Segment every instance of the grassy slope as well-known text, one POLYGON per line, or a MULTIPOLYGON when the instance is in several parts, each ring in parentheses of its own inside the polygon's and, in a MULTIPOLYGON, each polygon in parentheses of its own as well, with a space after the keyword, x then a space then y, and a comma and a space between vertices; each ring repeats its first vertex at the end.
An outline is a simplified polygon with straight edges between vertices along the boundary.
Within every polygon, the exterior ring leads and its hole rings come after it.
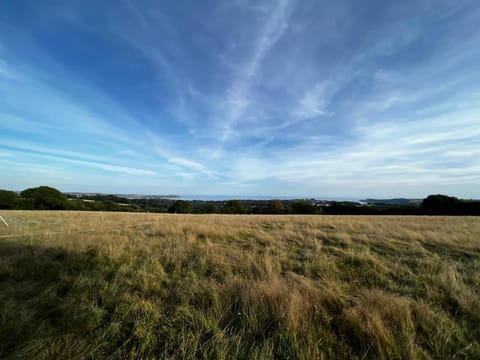
POLYGON ((480 359, 480 218, 454 217, 382 217, 169 215, 19 211, 0 213, 11 223, 9 228, 0 223, 0 235, 28 234, 20 237, 0 237, 0 357, 47 359, 122 358, 217 358, 333 359, 337 358, 480 359))

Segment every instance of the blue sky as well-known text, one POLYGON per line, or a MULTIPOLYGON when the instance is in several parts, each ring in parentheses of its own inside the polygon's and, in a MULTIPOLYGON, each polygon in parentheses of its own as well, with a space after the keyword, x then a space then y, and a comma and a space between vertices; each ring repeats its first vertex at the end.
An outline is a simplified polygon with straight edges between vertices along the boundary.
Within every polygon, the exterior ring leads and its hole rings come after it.
POLYGON ((432 193, 443 193, 468 198, 480 198, 480 4, 477 0, 353 1, 291 0, 260 1, 234 0, 229 1, 71 0, 53 1, 5 0, 0 3, 0 188, 17 190, 45 184, 64 190, 121 193, 265 195, 272 196, 389 197, 399 196, 422 197, 432 193))

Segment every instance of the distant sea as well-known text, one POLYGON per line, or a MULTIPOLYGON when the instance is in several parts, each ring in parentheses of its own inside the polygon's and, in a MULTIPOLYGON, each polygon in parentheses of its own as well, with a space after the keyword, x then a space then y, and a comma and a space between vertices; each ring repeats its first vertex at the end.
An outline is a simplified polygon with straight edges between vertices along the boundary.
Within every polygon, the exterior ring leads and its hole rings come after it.
POLYGON ((191 200, 210 201, 216 201, 239 200, 269 200, 273 199, 286 200, 307 199, 311 199, 333 201, 358 201, 358 199, 349 198, 333 197, 327 197, 305 196, 306 197, 298 196, 257 196, 237 195, 239 196, 231 195, 181 195, 178 199, 193 201, 191 200))

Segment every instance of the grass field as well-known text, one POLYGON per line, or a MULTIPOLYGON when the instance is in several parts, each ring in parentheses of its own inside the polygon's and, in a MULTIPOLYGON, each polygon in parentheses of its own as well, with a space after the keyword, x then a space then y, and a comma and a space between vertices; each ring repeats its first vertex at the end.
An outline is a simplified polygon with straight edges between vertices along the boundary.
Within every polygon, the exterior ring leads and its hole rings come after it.
POLYGON ((1 211, 10 226, 0 223, 0 358, 51 359, 99 359, 162 358, 193 359, 480 359, 480 217, 410 217, 169 215, 122 213, 1 211))

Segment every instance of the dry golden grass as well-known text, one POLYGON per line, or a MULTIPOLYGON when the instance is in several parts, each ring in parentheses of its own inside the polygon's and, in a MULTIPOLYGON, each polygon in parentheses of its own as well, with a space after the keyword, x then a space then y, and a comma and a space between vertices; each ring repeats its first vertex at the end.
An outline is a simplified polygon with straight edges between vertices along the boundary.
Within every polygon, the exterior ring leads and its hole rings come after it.
POLYGON ((118 358, 319 359, 480 359, 480 218, 457 217, 180 215, 123 213, 2 211, 10 227, 0 226, 0 357, 48 359, 118 358))

